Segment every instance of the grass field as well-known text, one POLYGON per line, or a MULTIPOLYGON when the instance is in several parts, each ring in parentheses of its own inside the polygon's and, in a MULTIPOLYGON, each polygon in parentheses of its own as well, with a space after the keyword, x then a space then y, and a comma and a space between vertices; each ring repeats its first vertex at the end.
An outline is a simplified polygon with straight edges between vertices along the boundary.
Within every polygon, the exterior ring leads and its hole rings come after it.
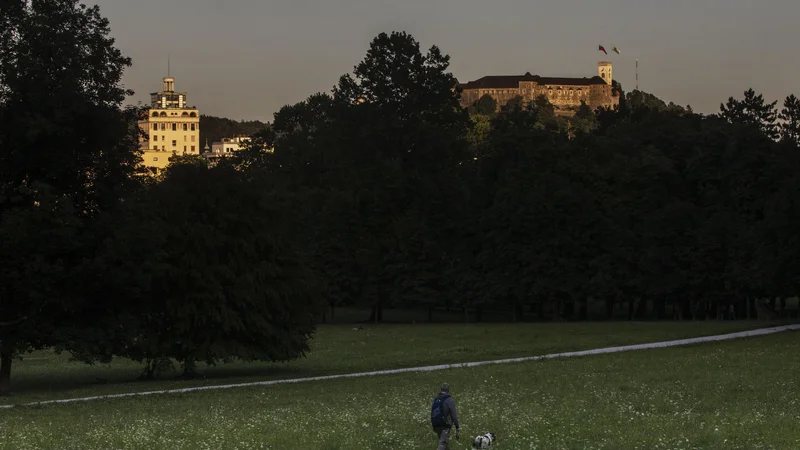
POLYGON ((366 324, 364 331, 353 331, 352 326, 321 326, 312 343, 312 350, 306 358, 283 364, 257 363, 237 363, 200 368, 202 379, 188 381, 175 379, 179 373, 166 374, 157 381, 137 381, 142 365, 126 360, 117 360, 107 365, 88 366, 81 363, 68 363, 68 355, 56 355, 51 352, 37 352, 14 364, 12 375, 13 396, 0 399, 0 404, 15 404, 41 400, 88 396, 122 392, 141 391, 286 378, 293 378, 449 363, 507 358, 685 338, 726 333, 766 326, 764 322, 713 321, 709 322, 645 322, 538 324, 494 324, 382 325, 375 327, 366 324), (106 384, 96 384, 98 379, 104 380, 106 384))
POLYGON ((435 441, 428 425, 429 403, 440 381, 451 382, 464 428, 461 441, 453 444, 452 449, 468 449, 469 436, 491 430, 499 436, 498 449, 800 449, 799 351, 800 341, 795 331, 770 336, 692 346, 444 371, 226 390, 14 409, 0 412, 0 448, 15 449, 52 448, 91 449, 376 449, 435 449, 435 441))

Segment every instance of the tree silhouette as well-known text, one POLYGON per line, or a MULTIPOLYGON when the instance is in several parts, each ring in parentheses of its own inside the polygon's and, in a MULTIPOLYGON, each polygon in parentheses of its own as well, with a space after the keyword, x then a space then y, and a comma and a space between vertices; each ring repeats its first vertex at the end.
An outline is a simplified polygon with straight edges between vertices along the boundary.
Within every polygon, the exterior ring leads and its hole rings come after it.
POLYGON ((787 97, 784 102, 783 107, 778 117, 782 122, 780 125, 781 138, 793 142, 797 145, 800 145, 800 100, 792 94, 787 97))
POLYGON ((770 103, 766 103, 762 94, 756 95, 754 90, 751 88, 744 92, 744 97, 741 101, 729 96, 727 103, 720 105, 720 116, 730 123, 749 125, 757 127, 764 135, 772 139, 777 139, 779 136, 778 128, 776 124, 777 112, 777 101, 770 103))

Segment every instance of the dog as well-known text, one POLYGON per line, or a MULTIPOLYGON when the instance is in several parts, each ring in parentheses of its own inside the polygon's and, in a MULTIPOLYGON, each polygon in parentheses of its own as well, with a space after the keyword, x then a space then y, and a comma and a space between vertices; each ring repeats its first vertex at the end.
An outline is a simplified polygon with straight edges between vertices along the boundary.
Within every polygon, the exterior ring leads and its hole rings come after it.
POLYGON ((494 443, 497 439, 494 433, 489 432, 482 435, 476 436, 472 442, 472 450, 483 449, 491 449, 494 443))

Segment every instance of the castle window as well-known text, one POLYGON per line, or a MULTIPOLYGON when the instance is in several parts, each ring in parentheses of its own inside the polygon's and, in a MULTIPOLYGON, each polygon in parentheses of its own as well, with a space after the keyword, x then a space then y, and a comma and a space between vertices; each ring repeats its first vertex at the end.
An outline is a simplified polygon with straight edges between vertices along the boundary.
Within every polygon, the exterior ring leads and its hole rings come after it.
POLYGON ((190 117, 196 117, 196 113, 195 112, 191 112, 193 113, 190 113, 190 117))
POLYGON ((192 135, 191 138, 191 142, 195 142, 195 135, 192 135))
POLYGON ((161 150, 164 151, 165 151, 165 147, 163 144, 161 150))
POLYGON ((172 147, 177 146, 177 142, 176 140, 172 140, 172 146, 174 146, 172 147))
POLYGON ((158 161, 158 157, 154 157, 153 160, 154 161, 158 161))
POLYGON ((166 130, 166 125, 167 124, 163 123, 161 125, 161 130, 164 131, 166 130))
POLYGON ((153 126, 153 130, 158 130, 158 124, 155 124, 154 122, 153 126))
POLYGON ((154 148, 152 149, 157 151, 158 150, 158 146, 156 145, 154 145, 153 147, 154 148))
POLYGON ((187 131, 188 126, 187 124, 183 124, 183 130, 186 131, 187 131))
POLYGON ((156 111, 157 112, 153 112, 152 116, 154 117, 158 117, 159 113, 156 111))
POLYGON ((191 124, 191 131, 195 131, 196 127, 195 124, 191 124))
POLYGON ((154 141, 158 141, 158 135, 154 135, 153 138, 154 141))
POLYGON ((172 131, 177 131, 177 125, 178 124, 174 123, 172 125, 172 131))
POLYGON ((163 112, 160 113, 160 117, 167 117, 167 116, 166 112, 161 111, 163 112))
POLYGON ((191 152, 195 152, 195 146, 191 146, 191 152))

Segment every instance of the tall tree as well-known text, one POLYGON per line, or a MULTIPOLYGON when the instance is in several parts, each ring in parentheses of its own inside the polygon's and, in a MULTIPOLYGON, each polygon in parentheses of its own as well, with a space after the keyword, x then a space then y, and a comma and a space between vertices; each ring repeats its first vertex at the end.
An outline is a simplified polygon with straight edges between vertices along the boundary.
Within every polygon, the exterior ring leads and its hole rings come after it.
POLYGON ((432 46, 425 55, 421 54, 419 43, 410 35, 404 32, 393 32, 389 34, 382 33, 373 40, 365 58, 354 69, 353 75, 347 74, 341 77, 333 92, 335 100, 350 105, 359 105, 370 112, 372 119, 368 124, 380 132, 373 136, 381 152, 389 158, 399 158, 404 161, 416 160, 416 164, 442 163, 466 158, 466 146, 463 140, 469 122, 467 111, 460 107, 458 95, 455 91, 456 78, 448 70, 450 57, 443 54, 438 47, 432 46), (442 145, 420 145, 437 137, 442 145))
MULTIPOLYGON (((116 202, 122 188, 131 182, 139 156, 137 149, 139 129, 135 126, 138 110, 120 109, 126 95, 133 94, 121 85, 123 70, 132 63, 114 46, 107 19, 101 16, 97 6, 87 7, 76 0, 44 0, 32 2, 20 2, 19 9, 2 10, 10 24, 1 31, 3 44, 0 50, 0 136, 0 188, 8 199, 8 193, 36 181, 46 182, 59 194, 69 195, 81 211, 90 213, 116 202)), ((30 198, 17 197, 22 201, 31 202, 30 198)))
POLYGON ((68 329, 72 327, 79 308, 82 304, 81 299, 75 294, 72 267, 80 262, 79 217, 66 198, 53 196, 46 185, 33 184, 33 188, 38 191, 36 206, 7 208, 0 217, 0 260, 3 266, 0 270, 0 359, 0 395, 8 394, 10 387, 11 366, 13 359, 28 351, 64 344, 67 340, 68 329))
POLYGON ((5 382, 0 383, 0 390, 7 388, 11 358, 30 349, 58 345, 70 345, 64 331, 75 324, 70 321, 77 317, 88 317, 83 297, 74 291, 80 283, 62 284, 66 268, 79 264, 87 247, 75 248, 77 231, 87 220, 116 205, 125 194, 139 185, 134 175, 138 161, 138 110, 121 108, 126 95, 132 94, 121 85, 122 72, 131 62, 114 45, 107 20, 100 15, 98 7, 88 7, 75 0, 38 0, 30 2, 14 0, 0 9, 0 157, 0 219, 5 227, 21 226, 25 228, 9 232, 15 239, 4 239, 3 254, 13 259, 25 254, 17 273, 5 273, 0 294, 0 322, 23 320, 18 326, 4 328, 0 340, 5 382))
POLYGON ((772 139, 777 139, 779 135, 776 122, 777 114, 777 101, 768 104, 764 99, 762 94, 756 94, 754 90, 751 88, 744 92, 744 97, 741 101, 729 96, 727 103, 720 105, 720 116, 730 123, 749 125, 757 127, 764 135, 772 139))
POLYGON ((113 284, 98 287, 115 294, 106 309, 118 316, 127 316, 138 332, 137 338, 115 352, 134 359, 152 362, 161 357, 171 357, 183 362, 185 375, 193 375, 195 361, 211 363, 225 359, 284 361, 302 356, 308 349, 308 339, 314 331, 318 306, 314 282, 290 241, 280 236, 288 231, 279 212, 281 192, 263 192, 232 167, 220 166, 211 169, 192 163, 171 165, 163 182, 152 187, 120 217, 108 243, 100 253, 99 269, 113 284), (144 225, 153 232, 147 242, 141 242, 139 229, 144 225))
POLYGON ((783 107, 778 117, 782 122, 780 125, 781 138, 793 142, 797 145, 800 145, 800 100, 792 94, 787 97, 784 102, 783 107))
POLYGON ((433 255, 438 252, 437 260, 441 260, 441 251, 452 243, 452 233, 448 232, 454 224, 447 216, 455 166, 469 160, 469 145, 465 138, 470 123, 467 111, 460 107, 455 77, 448 71, 450 58, 433 45, 424 55, 417 41, 405 32, 380 33, 373 41, 365 57, 355 68, 353 73, 342 76, 333 91, 336 115, 336 170, 347 177, 338 177, 343 188, 353 196, 362 224, 362 245, 357 260, 363 269, 365 284, 371 291, 367 293, 374 307, 374 319, 379 319, 383 298, 393 298, 392 292, 408 275, 405 267, 392 263, 408 250, 397 245, 396 239, 384 231, 403 224, 414 225, 419 230, 430 230, 431 238, 436 239, 442 248, 422 254, 433 255), (415 223, 410 217, 424 217, 426 225, 415 223), (382 270, 386 266, 399 270, 382 270))

